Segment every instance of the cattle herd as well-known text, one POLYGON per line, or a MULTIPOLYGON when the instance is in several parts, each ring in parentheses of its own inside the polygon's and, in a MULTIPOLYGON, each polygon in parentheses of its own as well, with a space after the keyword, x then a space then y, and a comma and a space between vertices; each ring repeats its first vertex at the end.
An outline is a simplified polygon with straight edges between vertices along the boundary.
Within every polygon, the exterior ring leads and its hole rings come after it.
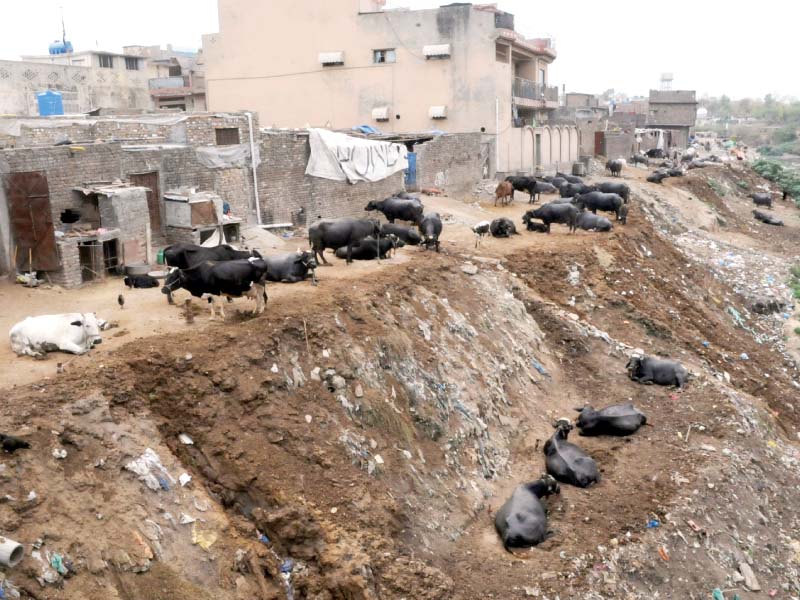
MULTIPOLYGON (((518 486, 509 498, 495 514, 495 528, 506 550, 536 546, 552 535, 548 525, 547 512, 542 500, 548 496, 560 493, 559 482, 581 488, 589 487, 600 482, 600 470, 594 459, 578 446, 568 441, 569 432, 576 426, 582 436, 629 436, 647 423, 646 415, 631 404, 610 406, 599 410, 589 407, 578 408, 579 415, 574 425, 566 418, 559 419, 554 425, 556 432, 544 443, 545 469, 546 473, 538 480, 518 486)), ((689 375, 685 368, 675 361, 635 355, 629 361, 626 367, 630 380, 644 384, 654 384, 684 388, 689 375)))

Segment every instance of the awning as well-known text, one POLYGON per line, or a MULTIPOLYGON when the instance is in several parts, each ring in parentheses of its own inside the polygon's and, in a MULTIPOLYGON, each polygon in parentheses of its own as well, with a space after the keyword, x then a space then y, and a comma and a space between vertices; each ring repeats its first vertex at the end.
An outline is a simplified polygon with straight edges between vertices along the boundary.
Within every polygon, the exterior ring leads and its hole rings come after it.
POLYGON ((426 58, 437 57, 447 57, 451 55, 451 48, 450 44, 442 44, 438 45, 427 45, 423 47, 423 53, 426 58))

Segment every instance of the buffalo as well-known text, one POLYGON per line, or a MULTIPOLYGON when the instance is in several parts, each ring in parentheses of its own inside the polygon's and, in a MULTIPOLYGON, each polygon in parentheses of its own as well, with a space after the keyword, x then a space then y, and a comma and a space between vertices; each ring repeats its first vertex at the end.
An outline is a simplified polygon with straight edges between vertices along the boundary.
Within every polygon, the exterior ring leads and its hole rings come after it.
MULTIPOLYGON (((345 247, 351 250, 353 246, 368 236, 380 237, 380 223, 375 220, 348 218, 341 218, 332 220, 324 220, 314 224, 309 229, 309 242, 314 254, 314 258, 319 257, 324 266, 330 266, 324 255, 324 249, 330 249, 335 250, 345 247)), ((352 262, 349 250, 346 258, 348 264, 352 262)))
POLYGON ((752 210, 754 218, 766 224, 777 226, 783 226, 784 222, 774 216, 764 212, 757 210, 752 210))
POLYGON ((606 164, 606 170, 608 170, 612 176, 620 176, 623 168, 623 164, 622 160, 618 159, 608 160, 606 164))
POLYGON ((221 245, 213 247, 206 247, 188 243, 176 243, 165 248, 163 253, 166 265, 183 269, 192 267, 202 262, 209 261, 217 262, 233 260, 245 260, 252 257, 261 258, 260 254, 256 251, 239 251, 229 245, 221 245))
POLYGON ((576 184, 574 183, 564 183, 559 190, 561 198, 571 198, 581 194, 588 193, 596 189, 592 186, 581 183, 576 184))
POLYGON ((439 237, 443 229, 443 225, 440 217, 438 213, 431 213, 424 216, 419 225, 420 232, 423 237, 423 242, 427 250, 433 246, 438 253, 440 250, 440 244, 439 237))
MULTIPOLYGON (((540 199, 541 194, 553 194, 558 193, 558 189, 553 184, 545 182, 537 182, 535 185, 534 191, 537 198, 535 199, 540 199)), ((534 202, 533 196, 529 202, 530 203, 534 202)))
POLYGON ((417 229, 405 226, 393 224, 382 224, 380 233, 381 237, 391 235, 395 235, 398 239, 403 241, 405 245, 417 246, 423 241, 417 229))
POLYGON ((312 276, 312 281, 316 283, 315 271, 317 264, 313 253, 306 251, 299 251, 290 253, 273 256, 268 256, 263 259, 266 263, 268 268, 265 281, 289 283, 293 283, 305 281, 308 277, 309 271, 312 276))
POLYGON ((510 237, 512 235, 519 235, 514 224, 510 219, 503 217, 492 220, 490 227, 490 232, 493 237, 504 238, 510 237))
POLYGON ((650 174, 646 179, 647 182, 661 184, 663 180, 669 177, 668 172, 662 171, 657 171, 650 174))
POLYGON ((624 203, 623 199, 618 194, 610 193, 605 193, 596 191, 578 196, 576 200, 576 205, 581 209, 585 209, 590 210, 593 214, 600 210, 606 212, 614 212, 619 221, 619 212, 624 203))
POLYGON ((644 384, 655 384, 667 386, 674 386, 679 389, 684 387, 688 379, 688 371, 676 361, 645 356, 632 356, 626 366, 631 380, 644 384))
POLYGON ((648 158, 645 156, 640 154, 636 154, 631 157, 631 162, 635 167, 637 164, 641 164, 648 165, 649 163, 648 158))
POLYGON ((616 405, 597 410, 590 407, 584 407, 576 410, 580 413, 576 425, 580 430, 580 435, 585 436, 603 435, 626 436, 636 432, 642 426, 646 424, 647 420, 644 414, 629 403, 624 405, 616 405))
POLYGON ((565 174, 560 172, 556 172, 556 177, 561 178, 570 183, 581 184, 584 182, 580 177, 572 175, 565 174))
POLYGON ((528 176, 509 176, 504 180, 512 185, 511 198, 513 200, 515 191, 525 191, 529 193, 531 202, 535 193, 536 178, 528 176))
POLYGON ((654 148, 646 151, 646 157, 651 158, 658 159, 665 158, 665 153, 663 149, 658 148, 654 148))
POLYGON ((533 219, 538 219, 542 221, 546 228, 546 233, 550 234, 550 226, 553 222, 567 225, 570 232, 574 232, 576 228, 576 222, 579 211, 573 204, 546 204, 537 209, 527 211, 523 217, 523 223, 528 224, 533 219))
MULTIPOLYGON (((352 260, 374 260, 380 254, 381 259, 386 258, 392 250, 405 246, 405 243, 398 239, 393 233, 386 237, 381 237, 378 241, 374 238, 370 237, 365 238, 353 246, 351 250, 351 256, 352 260)), ((338 258, 346 258, 348 253, 348 249, 344 247, 336 250, 334 255, 338 258)))
POLYGON ((753 193, 749 196, 755 205, 760 206, 765 206, 770 209, 772 209, 772 195, 769 193, 753 193))
POLYGON ((578 228, 589 231, 597 231, 606 232, 611 231, 613 225, 607 218, 588 212, 581 212, 578 216, 576 223, 578 228))
POLYGON ((408 221, 417 224, 423 215, 424 207, 420 200, 414 197, 391 197, 380 201, 372 201, 367 204, 364 211, 381 211, 391 224, 396 220, 408 221))
POLYGON ((600 475, 597 465, 593 459, 577 446, 567 441, 569 433, 573 428, 569 422, 560 421, 554 434, 544 445, 546 472, 560 482, 570 484, 584 489, 600 481, 600 475))
POLYGON ((627 184, 620 182, 602 182, 596 186, 596 190, 605 193, 612 193, 617 194, 627 203, 630 199, 630 189, 627 184))
POLYGON ((560 493, 560 487, 554 478, 545 474, 540 480, 518 486, 513 493, 511 498, 498 510, 495 516, 495 527, 507 551, 511 548, 525 548, 537 545, 545 540, 549 535, 546 512, 541 499, 551 495, 560 493))

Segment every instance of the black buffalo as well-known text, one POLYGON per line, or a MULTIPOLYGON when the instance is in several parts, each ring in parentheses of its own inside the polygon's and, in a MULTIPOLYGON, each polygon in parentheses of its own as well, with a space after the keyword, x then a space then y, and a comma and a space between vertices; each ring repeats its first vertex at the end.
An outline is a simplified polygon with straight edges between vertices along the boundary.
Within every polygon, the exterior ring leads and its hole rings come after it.
POLYGON ((667 173, 670 177, 682 177, 686 174, 685 173, 682 168, 676 167, 672 168, 668 168, 667 173))
MULTIPOLYGON (((309 229, 309 242, 314 254, 314 258, 319 257, 325 266, 330 265, 324 256, 324 249, 330 249, 335 250, 345 247, 350 249, 361 240, 369 236, 380 237, 380 225, 378 221, 369 219, 341 218, 332 220, 324 220, 314 224, 309 229)), ((348 264, 352 262, 351 258, 348 254, 347 259, 348 264)))
POLYGON ((588 407, 576 409, 580 414, 575 425, 580 429, 580 435, 587 436, 603 435, 626 436, 635 432, 642 426, 646 424, 647 420, 644 414, 629 403, 624 405, 615 405, 598 410, 588 407))
MULTIPOLYGON (((380 249, 380 259, 386 258, 390 252, 394 249, 405 246, 406 244, 393 235, 382 237, 378 240, 372 237, 365 238, 352 247, 351 258, 354 260, 375 260, 378 256, 378 249, 380 249)), ((336 250, 335 255, 339 258, 346 258, 348 249, 343 247, 336 250)))
POLYGON ((579 212, 578 208, 571 203, 557 204, 552 203, 544 205, 537 209, 527 211, 523 217, 523 223, 528 224, 533 219, 538 219, 542 221, 546 228, 546 232, 550 234, 550 224, 557 223, 568 225, 570 233, 576 230, 576 222, 579 212))
POLYGON ((617 158, 613 160, 608 160, 606 164, 606 168, 612 176, 620 176, 623 168, 623 162, 617 158))
POLYGON ((618 194, 595 191, 578 196, 576 200, 576 204, 578 208, 590 210, 594 214, 599 210, 606 212, 614 212, 619 221, 619 212, 624 203, 623 199, 618 194))
POLYGON ((645 156, 640 154, 636 154, 631 157, 631 161, 634 166, 637 164, 641 164, 648 165, 649 163, 648 158, 645 156))
POLYGON ((443 229, 443 225, 440 217, 438 213, 431 213, 424 216, 419 225, 420 232, 423 237, 423 242, 427 250, 433 246, 438 253, 440 250, 440 244, 439 237, 443 229))
POLYGON ((519 235, 514 224, 510 219, 503 217, 492 220, 490 227, 490 232, 493 237, 504 238, 510 237, 512 235, 519 235))
POLYGON ((565 183, 569 183, 567 180, 562 177, 557 176, 555 177, 550 178, 549 183, 550 183, 558 189, 565 183))
POLYGON ((600 481, 599 471, 596 462, 576 445, 568 442, 568 436, 573 427, 567 422, 558 422, 556 432, 544 445, 546 472, 560 482, 570 484, 582 488, 586 488, 600 481))
POLYGON ((632 356, 626 366, 630 379, 639 383, 648 384, 655 384, 667 386, 674 386, 680 389, 684 387, 688 379, 688 371, 676 361, 645 356, 632 356))
POLYGON ((514 191, 524 191, 529 193, 530 198, 530 202, 532 202, 534 197, 536 184, 537 182, 535 177, 525 176, 508 176, 504 180, 512 184, 512 189, 511 198, 514 199, 514 191))
POLYGON ((559 485, 552 476, 546 475, 539 480, 517 487, 510 498, 497 512, 495 516, 495 527, 501 539, 505 549, 532 547, 544 541, 549 536, 546 512, 540 500, 550 495, 560 493, 559 485))
POLYGON ((596 190, 605 193, 611 193, 618 194, 627 203, 630 199, 630 189, 627 184, 620 182, 602 182, 596 186, 596 190))
POLYGON ((565 198, 572 198, 581 194, 588 193, 596 189, 592 186, 581 183, 576 184, 574 183, 565 183, 560 188, 560 197, 565 198))
MULTIPOLYGON (((224 296, 229 299, 247 296, 256 301, 255 315, 263 312, 267 299, 265 280, 268 269, 267 263, 262 259, 251 258, 247 260, 232 260, 220 262, 207 261, 186 269, 175 268, 167 276, 162 292, 168 295, 181 287, 196 297, 209 296, 224 296)), ((214 303, 211 297, 211 313, 214 318, 214 303)), ((221 303, 221 315, 224 320, 224 305, 221 303)))
POLYGON ((556 172, 556 177, 561 178, 570 183, 580 184, 584 183, 582 179, 577 176, 565 174, 560 172, 556 172))
POLYGON ((124 278, 123 282, 128 288, 145 289, 154 288, 159 286, 159 283, 157 279, 149 275, 133 275, 124 278))
POLYGON ((765 206, 772 209, 772 195, 769 193, 753 193, 748 196, 752 199, 754 204, 758 206, 765 206))
POLYGON ((414 246, 418 245, 423 241, 417 229, 405 226, 393 224, 382 224, 380 233, 381 237, 390 235, 394 235, 405 244, 414 246))
MULTIPOLYGON (((536 199, 540 199, 540 194, 553 194, 558 193, 558 189, 553 184, 545 182, 536 182, 534 189, 536 199)), ((532 203, 534 199, 532 197, 529 203, 532 203)))
POLYGON ((613 225, 607 218, 588 212, 581 212, 578 216, 576 223, 577 227, 583 230, 591 231, 592 230, 604 232, 611 231, 613 225))
POLYGON ((663 149, 657 148, 647 150, 645 154, 648 158, 652 158, 657 159, 665 158, 665 153, 663 149))
POLYGON ((372 201, 365 207, 365 211, 381 211, 391 224, 396 220, 408 221, 417 224, 422 218, 424 207, 422 203, 419 199, 412 197, 392 197, 379 201, 372 201))
POLYGON ((265 257, 263 260, 267 263, 268 268, 266 276, 267 281, 275 282, 292 283, 301 282, 307 279, 310 271, 312 279, 316 283, 315 271, 317 263, 312 252, 302 251, 278 255, 265 257))
POLYGON ((245 260, 252 257, 261 258, 260 254, 256 251, 239 251, 229 245, 220 245, 213 247, 205 247, 187 243, 176 243, 164 249, 164 257, 167 266, 176 267, 180 269, 186 269, 206 261, 219 262, 233 260, 245 260))
POLYGON ((662 171, 657 171, 650 174, 646 179, 648 182, 653 183, 662 184, 663 180, 669 177, 668 172, 662 171))
POLYGON ((756 219, 767 224, 778 226, 783 226, 784 222, 774 216, 764 212, 757 210, 752 210, 753 214, 756 219))

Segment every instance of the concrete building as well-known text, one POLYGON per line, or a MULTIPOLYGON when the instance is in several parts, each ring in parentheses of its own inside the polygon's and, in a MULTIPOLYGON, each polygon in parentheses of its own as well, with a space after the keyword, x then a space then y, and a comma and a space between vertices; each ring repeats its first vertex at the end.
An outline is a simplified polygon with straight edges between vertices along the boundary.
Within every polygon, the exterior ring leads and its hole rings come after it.
POLYGON ((695 127, 697 116, 697 104, 695 91, 681 90, 650 90, 649 103, 647 122, 647 127, 665 130, 671 134, 671 145, 675 145, 684 149, 688 144, 688 140, 691 130, 695 127))
POLYGON ((155 57, 141 51, 144 47, 131 47, 123 53, 87 51, 48 55, 24 56, 22 61, 0 61, 0 115, 36 116, 40 114, 37 94, 47 91, 57 92, 61 96, 64 114, 84 113, 99 109, 139 112, 161 107, 180 108, 186 110, 205 110, 204 81, 194 58, 167 50, 155 57), (176 67, 182 68, 178 79, 170 78, 176 67))
POLYGON ((366 124, 391 133, 439 130, 453 133, 482 132, 492 171, 532 171, 535 166, 573 159, 577 153, 577 133, 556 134, 542 129, 558 106, 558 89, 549 82, 548 69, 557 54, 550 39, 529 39, 514 30, 514 16, 489 5, 455 4, 429 10, 383 10, 383 0, 274 0, 219 0, 220 33, 203 36, 209 110, 257 110, 263 124, 281 127, 325 126, 331 128, 346 128, 366 124), (265 24, 269 24, 270 36, 263 35, 265 24))

